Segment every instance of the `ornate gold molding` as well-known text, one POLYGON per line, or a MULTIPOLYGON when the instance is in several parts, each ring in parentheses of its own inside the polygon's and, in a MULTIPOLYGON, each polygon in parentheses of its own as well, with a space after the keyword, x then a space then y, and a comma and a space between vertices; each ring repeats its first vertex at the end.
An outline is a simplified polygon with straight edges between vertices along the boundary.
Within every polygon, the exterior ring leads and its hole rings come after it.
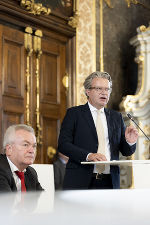
POLYGON ((143 159, 148 160, 146 159, 150 159, 150 144, 148 140, 145 140, 143 143, 145 147, 145 149, 143 155, 142 154, 143 159))
POLYGON ((53 159, 56 154, 56 152, 57 152, 55 148, 51 146, 48 146, 47 150, 47 154, 49 158, 49 159, 53 159))
POLYGON ((70 17, 68 22, 68 26, 69 25, 73 28, 77 28, 79 20, 79 18, 78 11, 75 11, 73 17, 70 17))
POLYGON ((79 19, 78 8, 78 0, 74 0, 73 3, 73 16, 69 18, 68 25, 69 25, 73 28, 77 28, 78 26, 79 19))
MULTIPOLYGON (((150 11, 150 7, 149 7, 141 2, 137 0, 124 0, 127 4, 128 8, 132 7, 131 6, 131 4, 138 5, 138 4, 144 7, 145 8, 149 9, 150 11)), ((111 0, 104 0, 108 7, 113 8, 111 2, 111 0)))
POLYGON ((104 0, 107 5, 109 8, 113 8, 111 4, 111 0, 104 0))
POLYGON ((103 0, 100 0, 100 71, 104 71, 104 66, 103 51, 103 0))
POLYGON ((150 10, 150 8, 146 5, 142 3, 137 0, 125 0, 127 3, 128 7, 132 6, 130 5, 133 4, 137 5, 137 4, 141 5, 145 8, 146 8, 150 10))
POLYGON ((69 86, 69 74, 67 73, 66 72, 62 80, 63 86, 67 89, 69 86))
POLYGON ((20 6, 24 8, 30 13, 36 15, 41 15, 41 14, 45 15, 49 15, 51 11, 51 9, 49 8, 44 7, 41 3, 34 3, 34 0, 21 0, 20 5, 20 6))
POLYGON ((150 125, 145 125, 144 127, 144 131, 146 134, 146 135, 150 136, 150 125))
POLYGON ((136 30, 139 32, 144 32, 150 30, 150 27, 145 28, 147 27, 143 25, 142 25, 136 30))
POLYGON ((65 92, 66 94, 66 98, 68 96, 69 86, 69 74, 66 72, 62 80, 62 83, 66 90, 65 92))
POLYGON ((30 125, 30 70, 29 72, 30 68, 30 58, 32 54, 33 50, 32 45, 32 28, 30 27, 26 27, 25 32, 26 32, 24 36, 25 42, 25 47, 27 54, 27 60, 26 64, 27 62, 26 69, 26 124, 29 125, 30 125))
POLYGON ((133 4, 138 4, 138 1, 136 0, 125 0, 127 3, 128 7, 132 6, 130 5, 133 4))
POLYGON ((36 75, 35 73, 36 77, 36 96, 37 100, 36 105, 36 129, 37 143, 41 145, 42 143, 42 134, 41 136, 42 130, 40 122, 40 69, 39 71, 40 63, 40 58, 42 53, 41 46, 42 31, 40 30, 36 30, 34 38, 34 50, 36 57, 36 75))
POLYGON ((119 106, 120 110, 123 111, 129 112, 133 110, 134 106, 134 104, 138 103, 141 95, 143 91, 144 87, 144 56, 141 54, 135 58, 135 61, 138 65, 138 72, 139 70, 138 79, 138 84, 137 91, 135 95, 128 95, 125 97, 123 97, 123 99, 119 106))

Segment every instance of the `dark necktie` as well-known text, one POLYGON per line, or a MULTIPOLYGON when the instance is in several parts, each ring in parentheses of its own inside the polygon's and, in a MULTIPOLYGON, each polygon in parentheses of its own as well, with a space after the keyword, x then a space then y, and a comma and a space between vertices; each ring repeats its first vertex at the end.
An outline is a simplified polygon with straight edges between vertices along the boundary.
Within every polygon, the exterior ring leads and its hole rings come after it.
POLYGON ((22 192, 26 192, 26 188, 24 178, 24 172, 15 171, 15 172, 20 179, 21 181, 21 190, 22 192))

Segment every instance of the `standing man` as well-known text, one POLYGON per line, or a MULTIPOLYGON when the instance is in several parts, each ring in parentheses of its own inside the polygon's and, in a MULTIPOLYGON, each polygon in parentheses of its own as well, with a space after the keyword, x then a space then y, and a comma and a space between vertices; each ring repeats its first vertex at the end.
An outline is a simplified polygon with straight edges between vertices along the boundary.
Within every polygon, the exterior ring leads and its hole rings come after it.
POLYGON ((104 108, 108 102, 112 88, 112 81, 110 75, 105 72, 94 72, 85 79, 84 85, 85 91, 88 101, 85 105, 82 105, 68 109, 61 128, 58 145, 58 151, 69 157, 69 160, 66 167, 66 171, 64 181, 64 189, 105 189, 120 188, 120 172, 118 166, 105 166, 105 168, 91 165, 82 165, 81 161, 94 161, 119 160, 119 151, 125 156, 130 156, 135 152, 138 135, 137 129, 132 126, 125 128, 121 113, 105 108, 104 108))
POLYGON ((36 139, 33 128, 29 126, 22 124, 18 124, 20 125, 13 125, 8 128, 4 136, 3 147, 5 154, 1 154, 0 157, 0 191, 6 191, 10 192, 17 191, 42 191, 43 189, 38 181, 37 174, 35 170, 31 167, 29 165, 33 164, 34 160, 35 160, 37 143, 36 144, 36 139))

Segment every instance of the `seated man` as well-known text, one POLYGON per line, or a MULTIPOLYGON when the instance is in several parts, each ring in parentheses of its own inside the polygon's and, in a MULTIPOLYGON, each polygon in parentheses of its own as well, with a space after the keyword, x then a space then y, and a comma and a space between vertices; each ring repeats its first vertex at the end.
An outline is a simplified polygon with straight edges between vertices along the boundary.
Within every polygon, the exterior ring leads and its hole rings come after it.
POLYGON ((37 174, 35 170, 31 167, 29 165, 33 164, 36 154, 36 148, 37 146, 35 134, 33 128, 29 126, 22 124, 18 124, 20 125, 13 125, 8 128, 4 136, 3 144, 4 154, 0 154, 0 191, 7 191, 11 192, 18 191, 42 191, 43 189, 38 181, 37 174))

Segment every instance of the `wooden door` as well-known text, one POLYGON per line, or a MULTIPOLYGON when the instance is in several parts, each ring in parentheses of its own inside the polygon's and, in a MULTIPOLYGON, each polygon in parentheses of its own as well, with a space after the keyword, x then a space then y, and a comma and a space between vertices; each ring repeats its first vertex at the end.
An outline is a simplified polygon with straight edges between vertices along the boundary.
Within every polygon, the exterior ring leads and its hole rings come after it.
MULTIPOLYGON (((25 123, 30 124, 35 130, 40 141, 37 152, 36 163, 48 163, 54 161, 49 158, 47 153, 51 153, 50 150, 54 153, 57 146, 57 141, 59 132, 60 124, 64 116, 66 109, 66 91, 62 83, 62 79, 65 74, 66 45, 51 38, 41 38, 41 54, 37 62, 37 59, 37 55, 33 47, 33 53, 30 55, 28 73, 30 74, 29 79, 29 87, 27 87, 27 60, 28 54, 26 50, 24 41, 25 33, 17 30, 0 25, 0 92, 0 103, 1 107, 0 112, 0 120, 1 126, 0 139, 2 144, 3 135, 7 127, 12 124, 25 123), (37 109, 38 101, 39 101, 39 118, 40 130, 38 130, 37 122, 37 109), (39 75, 39 91, 37 91, 37 63, 38 61, 39 75), (28 103, 30 118, 27 122, 27 92, 29 94, 28 103), (39 100, 36 95, 39 94, 39 100)), ((34 46, 34 32, 32 35, 32 46, 34 46)))
POLYGON ((25 59, 24 38, 24 33, 15 30, 4 26, 0 25, 0 122, 1 126, 0 133, 0 140, 1 152, 2 150, 2 142, 4 133, 7 127, 13 124, 24 123, 24 117, 25 105, 24 101, 25 97, 25 76, 24 63, 25 59))
POLYGON ((48 155, 55 152, 56 147, 57 149, 57 143, 60 126, 60 124, 64 116, 66 109, 66 92, 65 88, 62 83, 63 76, 65 75, 65 58, 66 58, 65 54, 66 50, 64 45, 54 40, 50 39, 42 39, 42 53, 40 61, 40 90, 39 88, 40 94, 40 111, 41 133, 41 141, 43 143, 39 147, 37 154, 36 162, 43 162, 47 163, 51 161, 48 155))

